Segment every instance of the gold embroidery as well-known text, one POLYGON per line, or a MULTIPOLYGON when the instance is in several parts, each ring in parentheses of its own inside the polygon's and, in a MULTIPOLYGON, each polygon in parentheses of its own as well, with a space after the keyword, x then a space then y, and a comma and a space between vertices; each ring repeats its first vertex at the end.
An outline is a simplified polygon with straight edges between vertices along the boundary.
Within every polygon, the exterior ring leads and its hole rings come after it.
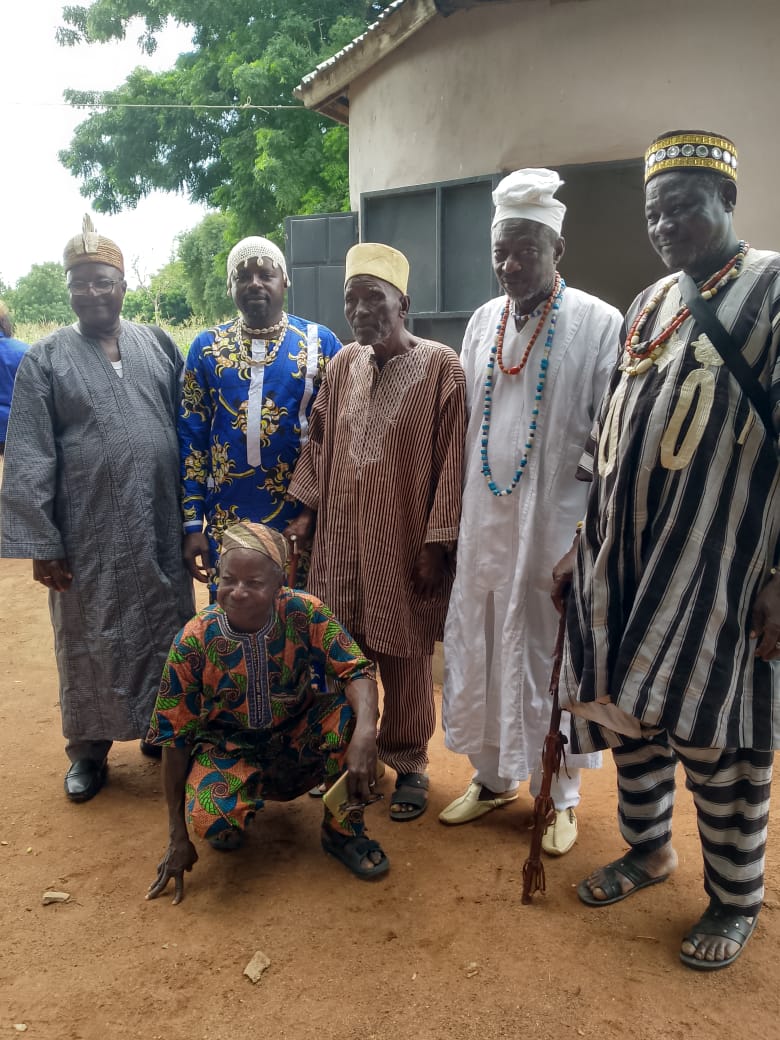
POLYGON ((702 334, 690 344, 693 347, 695 359, 703 365, 721 366, 723 361, 720 355, 706 334, 702 334))
POLYGON ((604 477, 610 474, 615 468, 619 435, 619 415, 628 385, 628 377, 624 374, 613 396, 608 409, 603 428, 599 437, 598 453, 599 475, 604 477))
POLYGON ((709 418, 714 398, 715 377, 708 369, 702 368, 691 371, 681 386, 677 404, 661 441, 661 464, 669 470, 680 470, 687 466, 700 442, 709 418), (699 393, 693 417, 680 447, 676 451, 676 446, 680 431, 688 414, 698 387, 699 393))

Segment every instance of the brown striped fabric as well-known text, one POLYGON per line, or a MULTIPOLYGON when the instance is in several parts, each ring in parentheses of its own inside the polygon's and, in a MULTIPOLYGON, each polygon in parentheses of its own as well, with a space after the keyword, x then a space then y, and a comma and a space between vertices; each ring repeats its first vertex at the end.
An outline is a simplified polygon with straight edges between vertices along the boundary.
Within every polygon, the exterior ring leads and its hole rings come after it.
POLYGON ((377 752, 380 759, 400 774, 425 771, 428 763, 427 747, 435 729, 436 717, 433 693, 432 656, 405 658, 377 653, 364 647, 359 636, 355 638, 368 657, 377 663, 384 694, 380 725, 377 737, 377 752))
POLYGON ((371 347, 352 344, 342 349, 329 365, 311 417, 310 439, 300 458, 289 489, 290 495, 318 511, 308 589, 328 604, 349 631, 362 633, 373 652, 411 659, 431 654, 435 640, 441 636, 451 585, 449 578, 434 599, 423 599, 413 589, 412 578, 415 561, 425 542, 454 543, 458 532, 465 419, 465 382, 460 362, 450 347, 421 340, 412 350, 386 362, 380 371, 371 347))

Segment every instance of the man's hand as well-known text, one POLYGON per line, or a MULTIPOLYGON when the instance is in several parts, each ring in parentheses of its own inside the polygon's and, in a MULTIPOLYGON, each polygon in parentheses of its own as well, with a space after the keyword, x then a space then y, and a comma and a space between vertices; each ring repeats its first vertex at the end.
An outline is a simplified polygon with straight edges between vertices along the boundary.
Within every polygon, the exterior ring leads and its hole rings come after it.
POLYGON ((764 661, 780 659, 780 575, 776 573, 758 594, 752 612, 750 637, 759 640, 754 653, 764 661))
POLYGON ((72 582, 73 575, 69 568, 67 560, 63 559, 55 560, 33 560, 33 579, 49 589, 60 592, 68 590, 72 582))
POLYGON ((304 507, 300 514, 289 523, 283 534, 286 539, 294 544, 298 550, 308 551, 311 547, 316 524, 316 512, 308 507, 304 507))
POLYGON ((579 537, 578 534, 571 548, 558 562, 554 567, 552 573, 552 579, 551 598, 557 612, 563 615, 566 599, 572 584, 579 537))
POLYGON ((195 532, 185 535, 182 552, 185 564, 191 576, 196 580, 203 583, 208 583, 210 579, 212 568, 209 543, 206 534, 202 532, 195 532))
POLYGON ((415 592, 420 596, 427 599, 435 596, 442 586, 447 575, 447 551, 444 545, 437 543, 426 543, 419 552, 413 568, 412 579, 415 592))
POLYGON ((359 726, 355 728, 345 759, 345 763, 348 770, 347 783, 350 801, 367 803, 372 799, 375 782, 377 763, 376 730, 374 726, 359 726))
POLYGON ((171 905, 177 905, 182 901, 184 893, 184 884, 183 875, 185 871, 190 871, 199 858, 194 845, 187 837, 171 841, 165 854, 158 867, 156 880, 150 885, 146 896, 147 900, 155 899, 164 891, 170 880, 174 879, 174 897, 171 905))

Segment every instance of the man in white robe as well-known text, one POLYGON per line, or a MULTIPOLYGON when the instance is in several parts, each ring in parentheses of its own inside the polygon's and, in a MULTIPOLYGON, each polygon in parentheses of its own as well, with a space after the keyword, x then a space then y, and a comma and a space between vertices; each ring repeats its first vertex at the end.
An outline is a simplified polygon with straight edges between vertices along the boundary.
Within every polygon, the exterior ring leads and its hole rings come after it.
MULTIPOLYGON (((588 485, 576 479, 577 466, 617 355, 621 317, 617 310, 591 295, 566 286, 556 271, 565 247, 561 232, 565 206, 553 196, 562 182, 553 170, 520 170, 506 177, 495 190, 492 241, 494 270, 505 294, 478 308, 466 330, 461 357, 466 376, 469 413, 457 571, 445 629, 443 719, 447 748, 468 755, 476 771, 466 791, 439 814, 444 824, 466 823, 518 798, 518 785, 530 775, 532 796, 540 790, 542 746, 551 715, 549 684, 558 617, 550 596, 552 568, 569 547, 585 510, 588 485)), ((563 855, 576 841, 581 767, 600 766, 600 754, 570 756, 551 790, 557 814, 542 843, 547 853, 563 855)))

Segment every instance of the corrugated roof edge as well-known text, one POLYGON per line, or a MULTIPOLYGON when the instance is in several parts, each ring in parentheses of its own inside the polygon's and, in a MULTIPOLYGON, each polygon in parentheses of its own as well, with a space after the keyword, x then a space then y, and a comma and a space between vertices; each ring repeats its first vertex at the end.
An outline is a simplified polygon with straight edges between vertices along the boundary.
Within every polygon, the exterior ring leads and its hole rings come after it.
POLYGON ((363 33, 307 74, 293 92, 308 108, 315 109, 342 123, 348 123, 348 101, 346 90, 350 82, 400 45, 438 13, 435 0, 394 0, 363 33))

